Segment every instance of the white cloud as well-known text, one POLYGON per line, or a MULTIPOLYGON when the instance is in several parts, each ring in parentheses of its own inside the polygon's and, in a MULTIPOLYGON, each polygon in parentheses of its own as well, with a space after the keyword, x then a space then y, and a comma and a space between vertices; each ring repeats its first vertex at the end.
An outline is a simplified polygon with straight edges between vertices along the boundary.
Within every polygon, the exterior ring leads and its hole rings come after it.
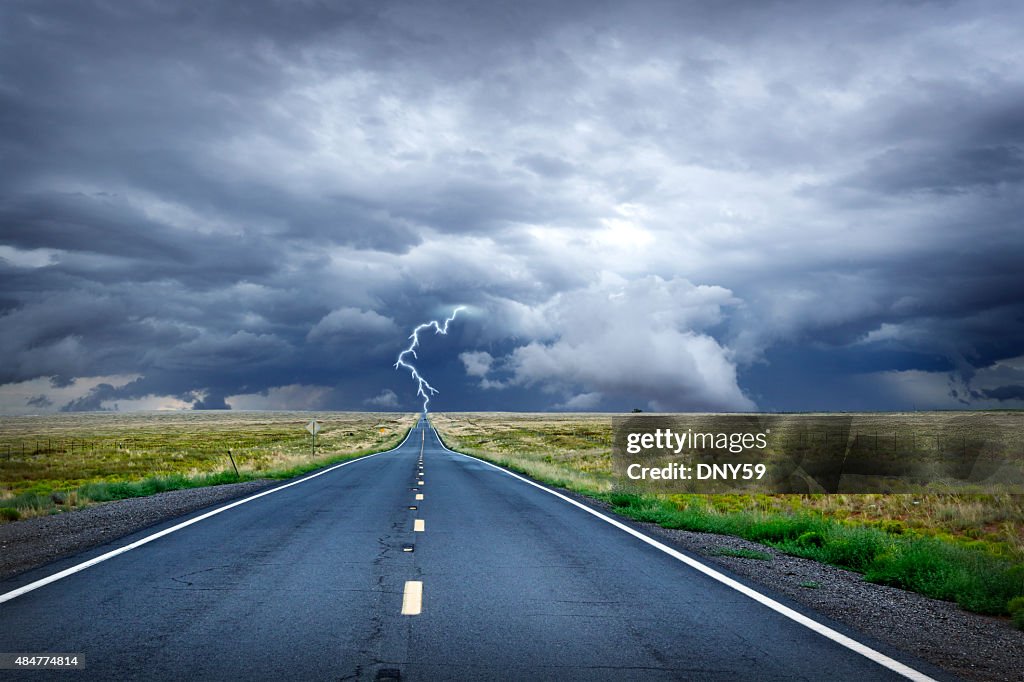
POLYGON ((599 392, 592 392, 588 393, 583 393, 573 396, 564 402, 555 407, 559 409, 574 410, 590 410, 596 408, 601 402, 603 395, 599 392))
POLYGON ((398 329, 393 320, 372 310, 363 310, 352 307, 343 307, 330 312, 314 325, 307 335, 307 340, 314 342, 321 342, 340 337, 359 335, 381 335, 397 333, 398 329))
POLYGON ((463 362, 465 369, 467 375, 475 377, 485 377, 490 372, 494 359, 488 352, 482 351, 476 351, 474 352, 464 352, 459 355, 459 359, 463 362))
POLYGON ((18 249, 6 245, 0 244, 0 262, 6 262, 16 267, 23 268, 42 268, 55 262, 61 252, 54 249, 18 249))
POLYGON ((503 389, 509 386, 508 382, 498 379, 491 378, 491 374, 499 366, 495 363, 495 359, 490 353, 483 351, 462 352, 458 357, 463 363, 467 375, 480 378, 479 387, 486 389, 503 389))
POLYGON ((226 397, 225 402, 234 410, 306 410, 323 409, 325 401, 331 392, 330 388, 321 386, 293 384, 283 386, 273 387, 258 393, 240 394, 226 397))
POLYGON ((377 396, 364 400, 365 404, 377 407, 396 408, 399 404, 398 397, 394 391, 390 389, 384 389, 377 396))
POLYGON ((503 361, 511 375, 509 383, 527 387, 536 386, 568 396, 561 405, 582 409, 596 404, 600 397, 646 401, 654 409, 698 409, 751 410, 755 404, 740 390, 729 350, 704 331, 722 320, 723 308, 739 303, 729 291, 720 287, 696 286, 681 278, 666 280, 654 275, 627 282, 610 275, 599 284, 581 290, 557 295, 541 308, 547 327, 547 336, 518 347, 503 361))
POLYGON ((102 402, 102 408, 122 412, 147 411, 185 411, 193 409, 193 402, 184 400, 171 396, 159 396, 151 395, 146 397, 127 399, 120 399, 102 402))

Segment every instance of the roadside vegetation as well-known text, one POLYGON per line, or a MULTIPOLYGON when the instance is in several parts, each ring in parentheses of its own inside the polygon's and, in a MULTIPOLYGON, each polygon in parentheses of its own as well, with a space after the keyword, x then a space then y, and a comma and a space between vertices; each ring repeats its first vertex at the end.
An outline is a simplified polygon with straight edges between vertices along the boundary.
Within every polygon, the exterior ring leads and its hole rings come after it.
POLYGON ((967 494, 892 495, 661 495, 616 491, 612 472, 611 415, 489 414, 437 414, 431 418, 448 447, 492 461, 541 481, 606 502, 626 517, 671 528, 733 535, 762 543, 793 555, 813 559, 859 572, 868 581, 901 587, 935 598, 956 602, 969 611, 994 615, 1008 615, 1024 630, 1024 496, 967 494))
POLYGON ((149 495, 165 491, 252 480, 290 478, 336 462, 396 447, 414 424, 418 415, 371 413, 323 413, 316 416, 321 425, 314 455, 311 436, 304 428, 313 416, 307 413, 281 412, 205 412, 201 413, 157 413, 57 415, 34 417, 6 417, 0 421, 0 523, 47 514, 105 501, 149 495))
POLYGON ((714 555, 768 561, 772 560, 772 555, 768 553, 755 550, 730 548, 726 547, 722 547, 713 552, 714 555))

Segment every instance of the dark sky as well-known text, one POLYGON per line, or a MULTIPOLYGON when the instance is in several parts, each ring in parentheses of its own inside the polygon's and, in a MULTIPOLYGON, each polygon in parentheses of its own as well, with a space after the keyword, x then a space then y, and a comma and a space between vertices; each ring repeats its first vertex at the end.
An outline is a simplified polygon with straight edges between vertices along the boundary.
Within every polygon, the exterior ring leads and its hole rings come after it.
POLYGON ((186 2, 5 0, 0 12, 0 412, 175 408, 414 409, 416 384, 391 366, 413 326, 467 305, 447 336, 425 335, 419 354, 422 373, 439 390, 431 409, 716 410, 799 410, 1024 407, 1024 5, 1018 2, 375 2, 186 2))

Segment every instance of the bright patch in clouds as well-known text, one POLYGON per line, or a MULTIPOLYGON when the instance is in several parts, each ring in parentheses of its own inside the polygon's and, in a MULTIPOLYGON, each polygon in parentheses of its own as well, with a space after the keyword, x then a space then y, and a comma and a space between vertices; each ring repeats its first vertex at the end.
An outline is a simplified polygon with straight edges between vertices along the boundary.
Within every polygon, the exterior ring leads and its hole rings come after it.
POLYGON ((379 394, 363 401, 366 405, 377 408, 399 408, 399 400, 397 395, 392 389, 385 389, 379 394))
POLYGON ((330 392, 326 387, 295 384, 270 388, 263 392, 228 396, 225 400, 231 409, 242 410, 311 410, 324 409, 324 403, 330 392))
MULTIPOLYGON (((539 307, 547 328, 543 338, 517 347, 500 363, 506 370, 506 384, 540 388, 546 392, 565 395, 559 407, 581 409, 598 408, 604 395, 627 396, 655 410, 693 410, 702 407, 719 410, 750 410, 755 406, 737 384, 737 372, 728 350, 705 331, 722 321, 725 309, 738 303, 730 291, 718 287, 696 286, 683 279, 664 280, 655 276, 629 282, 610 275, 599 284, 582 291, 560 294, 539 307)), ((487 378, 494 360, 486 353, 464 353, 460 356, 469 375, 487 378)))

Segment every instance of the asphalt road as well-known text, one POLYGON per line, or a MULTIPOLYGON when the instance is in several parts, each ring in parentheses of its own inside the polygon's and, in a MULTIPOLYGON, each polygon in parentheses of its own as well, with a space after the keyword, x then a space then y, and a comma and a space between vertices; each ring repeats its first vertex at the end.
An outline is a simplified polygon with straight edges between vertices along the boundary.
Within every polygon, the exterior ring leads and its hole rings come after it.
MULTIPOLYGON (((54 672, 0 672, 0 679, 176 679, 629 680, 895 680, 907 678, 783 615, 600 518, 482 462, 447 451, 422 421, 399 449, 357 461, 235 507, 0 604, 0 652, 71 652, 84 654, 85 670, 54 672)), ((178 523, 172 522, 0 584, 1 595, 178 523)), ((920 662, 885 651, 917 670, 937 673, 920 662)), ((844 633, 841 627, 812 614, 814 619, 844 633)))

